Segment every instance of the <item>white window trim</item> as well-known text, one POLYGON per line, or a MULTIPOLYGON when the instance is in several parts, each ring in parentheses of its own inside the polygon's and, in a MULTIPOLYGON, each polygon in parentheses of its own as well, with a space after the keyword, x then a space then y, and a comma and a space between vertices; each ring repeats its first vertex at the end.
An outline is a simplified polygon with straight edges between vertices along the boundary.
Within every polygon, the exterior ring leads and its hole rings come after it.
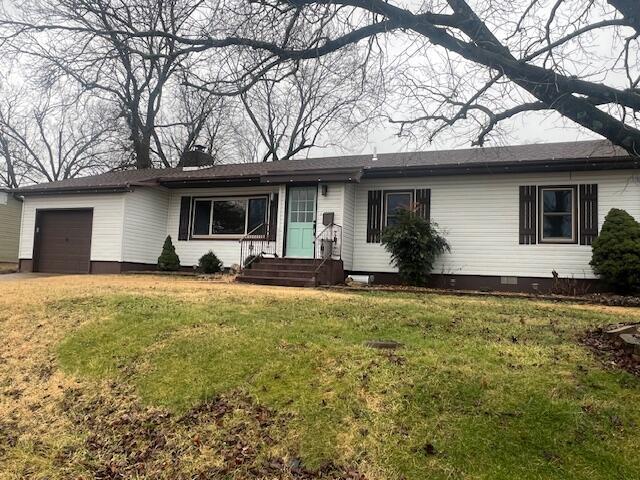
POLYGON ((415 190, 399 190, 395 191, 385 191, 383 201, 383 216, 384 214, 383 223, 383 228, 386 228, 388 224, 387 219, 388 221, 388 196, 391 195, 404 194, 408 194, 410 198, 410 207, 414 202, 415 194, 415 190))
POLYGON ((194 198, 193 207, 193 215, 191 227, 191 238, 196 239, 227 239, 232 240, 241 238, 247 234, 249 215, 249 201, 256 199, 264 199, 266 202, 266 211, 265 222, 268 222, 269 212, 269 206, 270 198, 268 194, 262 195, 246 196, 212 197, 200 197, 194 198), (244 233, 219 233, 213 234, 211 231, 213 224, 213 202, 224 202, 226 201, 243 201, 245 204, 245 210, 244 233), (194 234, 195 222, 195 205, 199 202, 211 202, 208 234, 194 234))
MULTIPOLYGON (((572 186, 548 186, 541 186, 539 190, 539 212, 538 219, 540 232, 539 239, 539 243, 558 244, 575 244, 577 241, 577 228, 578 208, 576 194, 576 187, 572 186), (544 191, 566 191, 571 191, 571 211, 569 212, 571 216, 571 238, 557 237, 545 237, 544 232, 544 218, 545 214, 544 210, 544 191)), ((565 215, 568 213, 560 213, 556 216, 565 215)), ((546 214, 553 216, 553 212, 552 214, 546 214)))

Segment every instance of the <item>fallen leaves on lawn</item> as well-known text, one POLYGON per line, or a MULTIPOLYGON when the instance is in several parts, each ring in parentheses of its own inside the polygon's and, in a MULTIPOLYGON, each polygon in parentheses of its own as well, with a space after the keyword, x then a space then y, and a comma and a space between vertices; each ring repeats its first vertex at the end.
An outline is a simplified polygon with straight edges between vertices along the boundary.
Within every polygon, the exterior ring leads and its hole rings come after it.
POLYGON ((640 357, 631 353, 626 350, 621 343, 605 333, 609 330, 616 328, 616 324, 602 328, 598 328, 586 332, 581 338, 581 342, 592 350, 606 365, 611 366, 625 370, 637 376, 640 376, 640 357))
POLYGON ((76 458, 94 479, 137 478, 274 478, 303 480, 327 478, 338 479, 365 479, 354 469, 343 469, 330 463, 316 470, 307 469, 295 454, 278 456, 274 449, 278 435, 286 432, 288 417, 256 403, 250 397, 238 392, 227 394, 203 403, 181 415, 175 415, 165 410, 143 406, 132 391, 113 383, 107 390, 97 394, 88 393, 79 388, 67 390, 60 409, 87 434, 83 445, 76 451, 68 452, 70 457, 76 458))
POLYGON ((164 479, 255 478, 300 480, 330 478, 350 480, 361 480, 365 478, 356 468, 327 464, 313 470, 306 467, 295 451, 283 451, 279 441, 281 435, 286 434, 288 417, 257 404, 249 397, 237 392, 207 401, 182 415, 172 414, 164 409, 145 406, 131 388, 120 385, 80 380, 64 374, 58 368, 54 348, 66 333, 88 321, 80 310, 72 314, 47 308, 61 299, 72 297, 78 301, 98 302, 95 291, 112 294, 123 292, 150 295, 173 295, 187 301, 206 301, 212 292, 223 297, 251 292, 254 297, 265 295, 334 298, 344 294, 311 290, 263 288, 197 282, 189 279, 146 277, 117 277, 83 276, 42 278, 4 284, 0 296, 0 327, 3 335, 0 350, 0 478, 96 479, 143 478, 164 479))

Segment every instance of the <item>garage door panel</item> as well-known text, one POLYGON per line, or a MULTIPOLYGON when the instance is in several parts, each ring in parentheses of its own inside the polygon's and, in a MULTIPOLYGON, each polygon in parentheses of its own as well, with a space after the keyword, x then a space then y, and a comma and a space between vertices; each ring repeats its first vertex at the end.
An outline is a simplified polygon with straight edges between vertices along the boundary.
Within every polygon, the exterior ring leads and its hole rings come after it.
POLYGON ((42 272, 61 273, 88 273, 90 266, 91 232, 93 212, 89 210, 42 210, 37 212, 36 248, 37 270, 42 272))

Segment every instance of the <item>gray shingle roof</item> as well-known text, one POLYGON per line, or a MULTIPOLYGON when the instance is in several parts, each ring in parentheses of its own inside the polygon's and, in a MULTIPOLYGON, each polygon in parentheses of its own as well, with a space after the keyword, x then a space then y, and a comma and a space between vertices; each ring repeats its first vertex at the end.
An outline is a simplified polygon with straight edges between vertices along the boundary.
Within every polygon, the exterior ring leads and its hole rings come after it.
POLYGON ((44 191, 89 190, 104 190, 122 188, 139 185, 152 185, 158 183, 200 181, 233 178, 254 178, 268 175, 287 174, 301 174, 311 171, 333 171, 337 169, 359 169, 366 173, 387 169, 398 169, 418 167, 457 167, 484 166, 509 164, 520 165, 569 161, 590 163, 593 159, 610 160, 629 158, 627 152, 606 140, 537 144, 513 146, 382 154, 378 154, 377 160, 373 160, 372 155, 349 155, 265 163, 223 164, 199 170, 187 171, 177 168, 121 171, 24 187, 18 190, 21 193, 44 191))
POLYGON ((109 172, 101 174, 58 181, 22 187, 17 192, 23 192, 48 190, 98 189, 103 190, 114 189, 147 183, 154 183, 159 176, 163 174, 178 169, 148 169, 146 170, 130 170, 109 172))

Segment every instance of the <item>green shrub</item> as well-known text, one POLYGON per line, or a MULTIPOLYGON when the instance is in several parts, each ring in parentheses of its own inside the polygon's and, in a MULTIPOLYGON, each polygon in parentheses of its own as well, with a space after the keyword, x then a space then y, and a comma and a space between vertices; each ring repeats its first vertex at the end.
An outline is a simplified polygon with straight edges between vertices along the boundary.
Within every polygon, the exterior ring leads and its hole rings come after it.
POLYGON ((159 270, 164 271, 176 271, 180 269, 180 262, 179 257, 176 253, 175 248, 172 242, 171 236, 167 236, 164 243, 161 255, 158 258, 157 264, 159 270))
POLYGON ((640 288, 640 224, 630 215, 626 211, 618 209, 611 209, 607 215, 599 235, 592 244, 593 253, 591 263, 594 270, 607 285, 621 293, 637 292, 640 288))
POLYGON ((210 251, 205 254, 199 259, 199 270, 204 273, 209 274, 217 273, 223 270, 223 264, 213 252, 210 251))
POLYGON ((437 257, 446 251, 451 251, 446 239, 439 232, 436 224, 428 222, 412 211, 402 210, 397 217, 397 223, 385 229, 382 234, 382 243, 391 255, 393 263, 399 270, 401 280, 412 285, 424 285, 432 271, 433 265, 437 257))

